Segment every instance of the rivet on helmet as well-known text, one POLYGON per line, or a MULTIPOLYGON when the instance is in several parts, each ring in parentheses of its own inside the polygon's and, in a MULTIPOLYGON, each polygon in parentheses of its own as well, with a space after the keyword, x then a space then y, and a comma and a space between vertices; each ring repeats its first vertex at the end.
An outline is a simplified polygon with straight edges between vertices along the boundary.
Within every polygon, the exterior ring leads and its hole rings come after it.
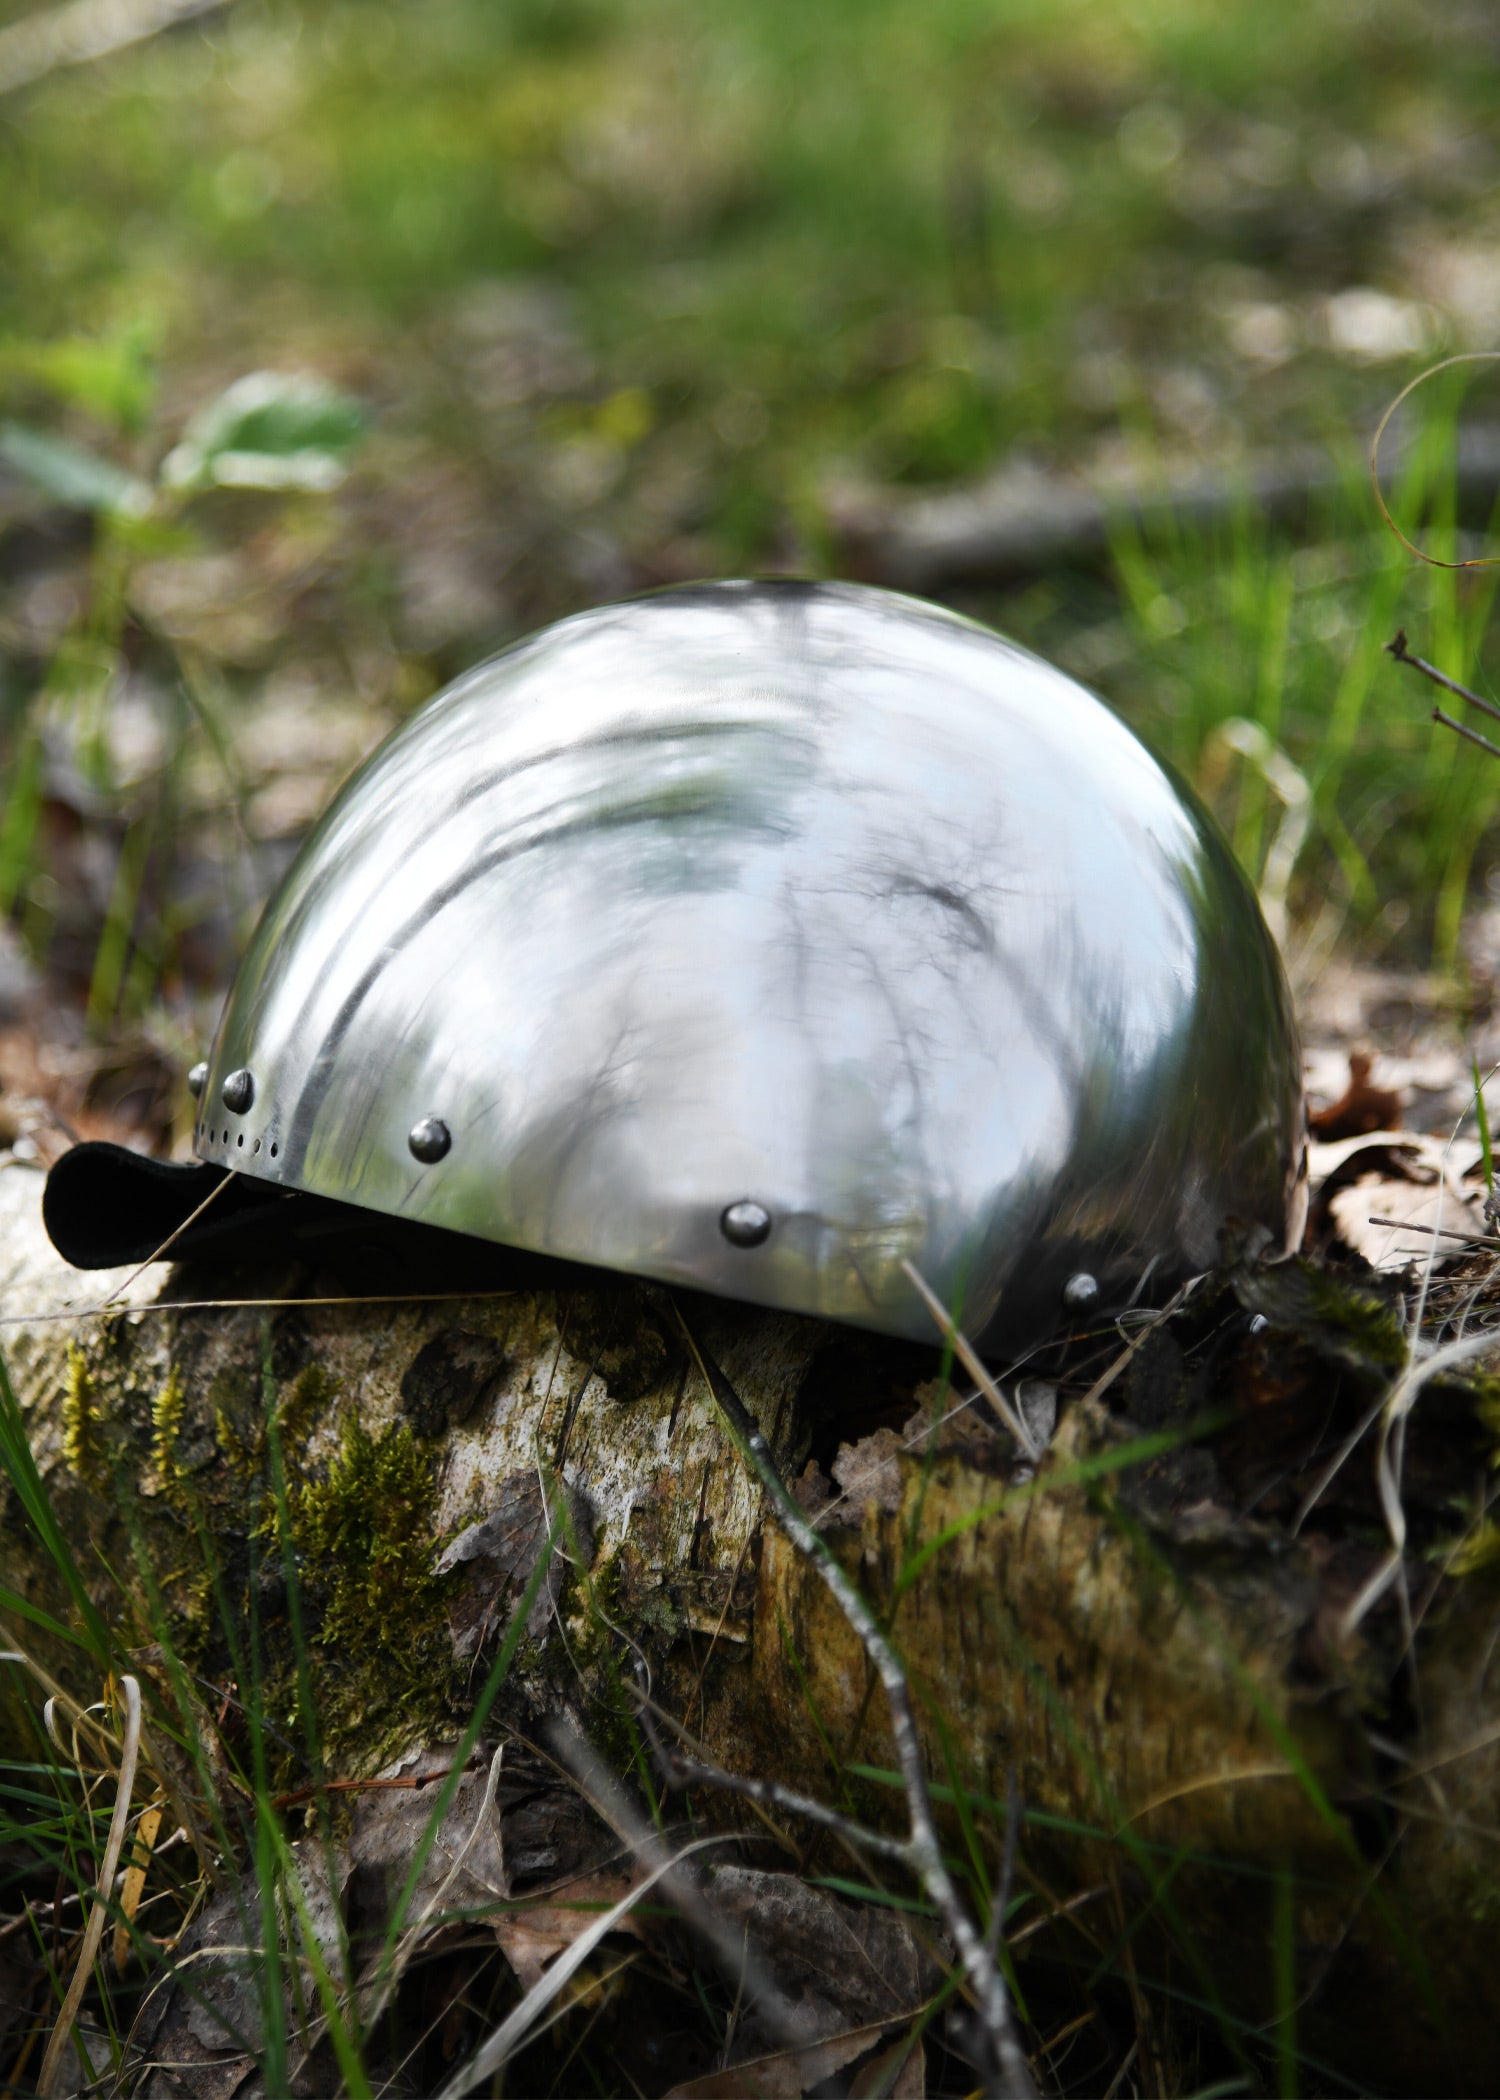
POLYGON ((247 1068, 240 1068, 231 1072, 224 1081, 221 1091, 221 1098, 226 1108, 236 1114, 246 1114, 253 1104, 255 1096, 255 1082, 253 1072, 247 1068))
POLYGON ((408 1132, 408 1148, 414 1158, 425 1164, 437 1163, 447 1155, 451 1146, 451 1135, 447 1125, 438 1117, 429 1115, 420 1119, 408 1132))

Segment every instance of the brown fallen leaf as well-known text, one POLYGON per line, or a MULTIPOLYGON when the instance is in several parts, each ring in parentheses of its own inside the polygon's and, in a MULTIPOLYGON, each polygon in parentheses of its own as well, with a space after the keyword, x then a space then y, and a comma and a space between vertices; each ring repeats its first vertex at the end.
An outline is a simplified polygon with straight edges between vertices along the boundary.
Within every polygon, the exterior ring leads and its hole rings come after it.
MULTIPOLYGON (((599 1914, 622 1900, 636 1884, 638 1875, 600 1873, 584 1876, 549 1893, 546 1899, 496 1915, 490 1921, 499 1946, 525 1992, 535 1988, 550 1962, 571 1945, 596 1922, 599 1914)), ((634 1913, 628 1913, 617 1930, 641 1937, 634 1913)))
POLYGON ((1399 1269, 1432 1256, 1439 1264, 1461 1252, 1468 1236, 1487 1233, 1480 1196, 1466 1186, 1450 1145, 1438 1137, 1388 1130, 1310 1147, 1310 1177, 1313 1189, 1305 1245, 1307 1252, 1321 1256, 1337 1246, 1359 1254, 1376 1269, 1399 1269))
POLYGON ((913 2100, 926 2100, 926 2065, 924 2044, 920 2033, 912 2032, 889 2044, 861 2066, 850 2086, 850 2100, 913 2100))
MULTIPOLYGON (((533 1638, 544 1635, 559 1598, 568 1566, 564 1543, 554 1539, 545 1494, 534 1472, 517 1472, 504 1477, 495 1488, 495 1504, 487 1515, 457 1536, 437 1558, 433 1571, 440 1576, 461 1575, 448 1600, 448 1618, 455 1660, 472 1660, 488 1642, 503 1635, 540 1556, 548 1552, 551 1560, 527 1619, 527 1631, 533 1638)), ((592 1532, 590 1515, 581 1497, 573 1496, 570 1505, 574 1534, 588 1541, 592 1532)))
POLYGON ((1334 1142, 1398 1128, 1402 1120, 1402 1103, 1398 1093, 1371 1085, 1372 1058, 1367 1052, 1358 1051, 1349 1053, 1349 1084, 1343 1096, 1325 1109, 1309 1112, 1308 1123, 1313 1138, 1322 1142, 1334 1142))
MULTIPOLYGON (((344 1854, 347 1870, 358 1875, 362 1904, 369 1919, 384 1923, 395 1915, 413 1860, 422 1853, 422 1865, 416 1884, 406 1896, 405 1922, 409 1926, 430 1916, 435 1929, 455 1913, 507 1898, 511 1884, 498 1813, 493 1805, 486 1811, 486 1772, 474 1769, 461 1776, 435 1836, 429 1834, 436 1794, 425 1787, 409 1790, 380 1790, 352 1796, 352 1828, 344 1854)), ((414 1760, 402 1777, 417 1778, 447 1771, 447 1752, 414 1760)))
POLYGON ((833 1485, 814 1459, 809 1458, 802 1474, 791 1482, 792 1492, 799 1505, 809 1517, 817 1518, 834 1498, 833 1485))
POLYGON ((908 2019, 940 1984, 945 1960, 903 1914, 877 1905, 858 1903, 808 1885, 796 1874, 723 1864, 706 1879, 704 1894, 723 1922, 757 1948, 794 2021, 794 2032, 807 2043, 877 2023, 908 2019))
POLYGON ((882 1427, 856 1442, 841 1445, 832 1465, 833 1478, 844 1491, 852 1515, 857 1513, 873 1502, 890 1514, 900 1511, 904 1486, 898 1461, 903 1442, 890 1427, 882 1427))
MULTIPOLYGON (((830 2036, 822 2040, 756 2057, 677 2085, 667 2093, 664 2100, 800 2100, 810 2090, 866 2056, 893 2029, 906 2025, 913 2015, 906 2015, 830 2036)), ((888 2092, 892 2100, 921 2100, 925 2092, 925 2061, 920 2037, 903 2036, 888 2048, 879 2049, 861 2069, 850 2088, 850 2094, 888 2092), (893 2084, 886 2088, 883 2079, 905 2051, 893 2084)))

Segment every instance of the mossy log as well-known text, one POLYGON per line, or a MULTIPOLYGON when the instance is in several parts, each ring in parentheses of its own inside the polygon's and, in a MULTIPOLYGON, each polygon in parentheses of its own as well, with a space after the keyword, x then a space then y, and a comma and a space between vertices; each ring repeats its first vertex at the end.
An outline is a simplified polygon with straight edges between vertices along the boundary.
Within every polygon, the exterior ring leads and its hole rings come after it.
MULTIPOLYGON (((1086 1928, 1106 1953, 1134 1920, 1133 1959, 1176 1991, 1267 2028, 1286 2012, 1293 1974, 1298 2045, 1345 2078, 1384 2090, 1489 2092, 1500 2085, 1500 2033, 1489 2006, 1500 1941, 1500 1591, 1472 1547, 1455 1559, 1454 1480, 1480 1493, 1488 1451, 1482 1390, 1433 1397, 1430 1447, 1408 1442, 1411 1533, 1426 1563, 1350 1633, 1345 1611, 1384 1551, 1367 1447, 1350 1457, 1340 1509, 1294 1531, 1281 1481, 1307 1477, 1306 1451, 1370 1408, 1370 1363, 1392 1344, 1376 1301, 1359 1336, 1288 1292, 1231 1277, 1199 1339, 1148 1349, 1106 1396, 1064 1397, 1055 1435, 1035 1475, 977 1407, 950 1415, 932 1352, 705 1298, 691 1316, 843 1560, 887 1611, 913 1682, 935 1779, 1002 1804, 1013 1773, 1028 1811, 1021 1856, 1035 1886, 1072 1914, 1030 1942, 1034 1954, 1086 1928), (1248 1332, 1242 1305, 1269 1305, 1271 1326, 1226 1356, 1221 1336, 1248 1332), (1220 1411, 1211 1435, 1173 1431, 1205 1400, 1220 1411)), ((302 1783, 293 1619, 303 1624, 325 1771, 365 1777, 457 1735, 546 1538, 545 1495, 563 1483, 558 1546, 497 1709, 521 1730, 567 1705, 607 1755, 624 1756, 621 1636, 650 1656, 657 1696, 713 1758, 900 1824, 900 1795, 867 1773, 893 1764, 879 1690, 826 1588, 772 1527, 659 1292, 604 1276, 470 1300, 343 1304, 334 1278, 197 1269, 153 1272, 129 1286, 129 1312, 8 1328, 7 1359, 36 1461, 95 1604, 144 1662, 164 1639, 203 1683, 236 1758, 235 1660, 258 1648, 263 1722, 277 1785, 302 1783)), ((85 1279, 60 1265, 41 1235, 39 1175, 0 1173, 0 1267, 9 1317, 88 1303, 124 1278, 85 1279)), ((74 1606, 11 1492, 0 1523, 0 1581, 62 1619, 74 1606)), ((44 1659, 80 1696, 98 1696, 77 1656, 55 1647, 44 1659)), ((21 1739, 16 1678, 0 1691, 0 1733, 21 1739)))

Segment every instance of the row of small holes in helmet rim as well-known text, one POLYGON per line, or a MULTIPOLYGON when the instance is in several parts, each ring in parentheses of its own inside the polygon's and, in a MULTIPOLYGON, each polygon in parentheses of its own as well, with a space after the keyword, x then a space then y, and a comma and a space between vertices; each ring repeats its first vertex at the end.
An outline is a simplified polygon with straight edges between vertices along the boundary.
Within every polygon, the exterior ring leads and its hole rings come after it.
MULTIPOLYGON (((210 1143, 217 1141, 229 1144, 232 1133, 226 1128, 217 1132, 211 1128, 206 1132, 206 1141, 210 1143)), ((276 1158, 279 1154, 279 1144, 273 1142, 269 1147, 269 1157, 276 1158)), ((244 1149, 245 1141, 243 1132, 234 1139, 238 1149, 244 1149)), ((255 1139, 251 1148, 254 1153, 259 1153, 262 1148, 262 1140, 255 1139)))

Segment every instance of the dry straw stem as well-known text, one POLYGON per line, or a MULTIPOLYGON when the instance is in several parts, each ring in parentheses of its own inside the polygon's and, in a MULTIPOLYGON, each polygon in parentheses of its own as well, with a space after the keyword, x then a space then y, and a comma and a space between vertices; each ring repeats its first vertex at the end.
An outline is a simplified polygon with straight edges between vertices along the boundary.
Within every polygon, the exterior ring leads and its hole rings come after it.
POLYGON ((48 1733, 64 1757, 76 1756, 76 1735, 84 1731, 92 1737, 95 1750, 106 1763, 112 1763, 116 1746, 107 1728, 94 1717, 95 1709, 85 1709, 57 1682, 39 1661, 22 1646, 1 1622, 0 1632, 11 1644, 0 1653, 0 1662, 8 1662, 24 1668, 47 1695, 44 1713, 48 1733), (72 1750, 60 1740, 55 1727, 55 1714, 60 1710, 65 1713, 75 1734, 75 1744, 72 1750))
POLYGON ((765 1438, 718 1365, 698 1339, 674 1299, 676 1318, 701 1374, 742 1455, 759 1480, 788 1539, 820 1577, 863 1646, 885 1690, 895 1751, 904 1782, 909 1822, 906 1859, 950 1935, 973 1998, 992 2061, 985 2091, 1008 2100, 1035 2100, 1035 2087, 1015 2026, 1004 1978, 963 1904, 944 1860, 904 1669, 861 1594, 811 1524, 782 1479, 765 1438))
POLYGON ((1437 568, 1459 570, 1491 566, 1500 560, 1498 556, 1472 557, 1454 562, 1425 553, 1397 525, 1386 503, 1380 483, 1378 461, 1381 440, 1394 415, 1412 393, 1437 374, 1459 365, 1500 361, 1500 352, 1478 351, 1452 355, 1426 368, 1405 385, 1389 404, 1377 425, 1370 444, 1369 465, 1374 497, 1384 522, 1405 549, 1420 562, 1437 568))
POLYGON ((114 1300, 84 1307, 65 1307, 34 1314, 0 1316, 0 1328, 37 1325, 122 1316, 167 1315, 209 1310, 225 1310, 345 1307, 363 1307, 393 1304, 434 1304, 496 1300, 516 1296, 515 1290, 479 1291, 470 1290, 444 1293, 402 1292, 377 1295, 288 1296, 199 1300, 164 1299, 142 1304, 129 1304, 114 1300))
MULTIPOLYGON (((75 1317, 86 1317, 127 1308, 127 1295, 130 1289, 153 1263, 163 1258, 184 1232, 200 1218, 224 1193, 237 1177, 237 1170, 230 1169, 203 1200, 144 1261, 135 1268, 110 1298, 96 1307, 80 1309, 75 1317)), ((4 1325, 23 1324, 28 1316, 12 1316, 4 1325)), ((34 1315, 29 1317, 33 1322, 54 1317, 50 1315, 34 1315)))
POLYGON ((89 1983, 108 1914, 108 1902, 128 1826, 141 1734, 141 1700, 138 1680, 127 1674, 121 1680, 125 1719, 117 1793, 104 1855, 97 1881, 94 1903, 66 1996, 46 2049, 37 2086, 38 2100, 50 2100, 58 2092, 64 2055, 85 1990, 89 1983))
POLYGON ((1406 1521, 1400 1495, 1399 1467, 1403 1426, 1426 1383, 1445 1373, 1500 1351, 1500 1334, 1488 1331, 1443 1345, 1409 1364, 1381 1403, 1376 1469, 1378 1492, 1392 1546, 1391 1553, 1350 1604, 1340 1627, 1344 1638, 1350 1636, 1401 1573, 1406 1543, 1406 1521))
MULTIPOLYGON (((1408 1364, 1389 1390, 1372 1404, 1341 1444, 1300 1505, 1290 1530, 1295 1537, 1330 1484, 1377 1421, 1376 1484, 1392 1550, 1352 1601, 1340 1621, 1341 1637, 1348 1639, 1394 1583, 1401 1582, 1408 1651, 1414 1638, 1404 1580, 1407 1523, 1401 1497, 1401 1477, 1406 1423, 1423 1388, 1434 1378, 1500 1351, 1500 1331, 1490 1329, 1437 1346, 1423 1343, 1421 1334, 1441 1238, 1454 1238, 1469 1244, 1485 1244, 1487 1236, 1444 1231, 1440 1195, 1437 1224, 1423 1228, 1431 1235, 1418 1296, 1408 1327, 1408 1364)), ((1400 632, 1388 646, 1393 654, 1444 684, 1452 683, 1426 663, 1405 654, 1405 634, 1400 632)), ((1454 1127, 1444 1153, 1450 1152, 1467 1117, 1467 1110, 1454 1127)), ((1476 1071, 1476 1093, 1482 1085, 1476 1071)))
POLYGON ((132 1926, 143 1895, 154 1845, 159 1832, 163 1814, 162 1805, 154 1804, 144 1811, 137 1826, 132 1858, 124 1877, 121 1896, 122 1921, 116 1928, 113 1940, 112 1958, 116 1973, 123 1976, 128 1964, 132 1926))
POLYGON ((237 1178, 238 1169, 230 1169, 202 1201, 145 1260, 135 1268, 116 1294, 116 1298, 121 1298, 153 1263, 163 1258, 176 1242, 226 1191, 237 1178))
POLYGON ((126 1294, 151 1265, 163 1259, 181 1236, 219 1199, 236 1179, 239 1170, 230 1168, 205 1198, 144 1261, 139 1264, 109 1298, 92 1306, 64 1308, 49 1312, 0 1317, 0 1328, 110 1316, 121 1312, 169 1314, 198 1310, 239 1309, 266 1309, 292 1303, 309 1306, 353 1305, 360 1306, 387 1303, 447 1302, 478 1297, 507 1297, 514 1292, 397 1293, 374 1297, 357 1295, 332 1297, 178 1301, 160 1300, 148 1305, 129 1305, 126 1294))
MULTIPOLYGON (((1335 1462, 1335 1470, 1377 1416, 1380 1422, 1376 1453, 1377 1490, 1391 1543, 1391 1552, 1355 1597, 1341 1620, 1341 1637, 1348 1639, 1393 1584, 1398 1584, 1408 1654, 1416 1640, 1404 1567, 1407 1527, 1401 1491, 1406 1422, 1423 1387, 1436 1376, 1484 1356, 1500 1348, 1500 1336, 1490 1330, 1424 1350, 1421 1335, 1437 1257, 1442 1214, 1442 1194, 1440 1186, 1436 1224, 1423 1265, 1419 1293, 1409 1321, 1407 1366, 1380 1403, 1368 1414, 1335 1462)), ((1443 1156, 1452 1151, 1468 1111, 1455 1124, 1443 1156)), ((1476 1069, 1476 1097, 1483 1106, 1476 1069)), ((1313 1504, 1304 1503, 1298 1524, 1313 1504)), ((1429 666, 1418 666, 1442 680, 1429 666)), ((1404 634, 1395 639, 1404 645, 1404 634)))
POLYGON ((921 1297, 947 1342, 984 1394, 1032 1464, 1041 1458, 1041 1448, 1017 1409, 1013 1408, 970 1343, 936 1293, 909 1259, 903 1258, 902 1269, 921 1297))

